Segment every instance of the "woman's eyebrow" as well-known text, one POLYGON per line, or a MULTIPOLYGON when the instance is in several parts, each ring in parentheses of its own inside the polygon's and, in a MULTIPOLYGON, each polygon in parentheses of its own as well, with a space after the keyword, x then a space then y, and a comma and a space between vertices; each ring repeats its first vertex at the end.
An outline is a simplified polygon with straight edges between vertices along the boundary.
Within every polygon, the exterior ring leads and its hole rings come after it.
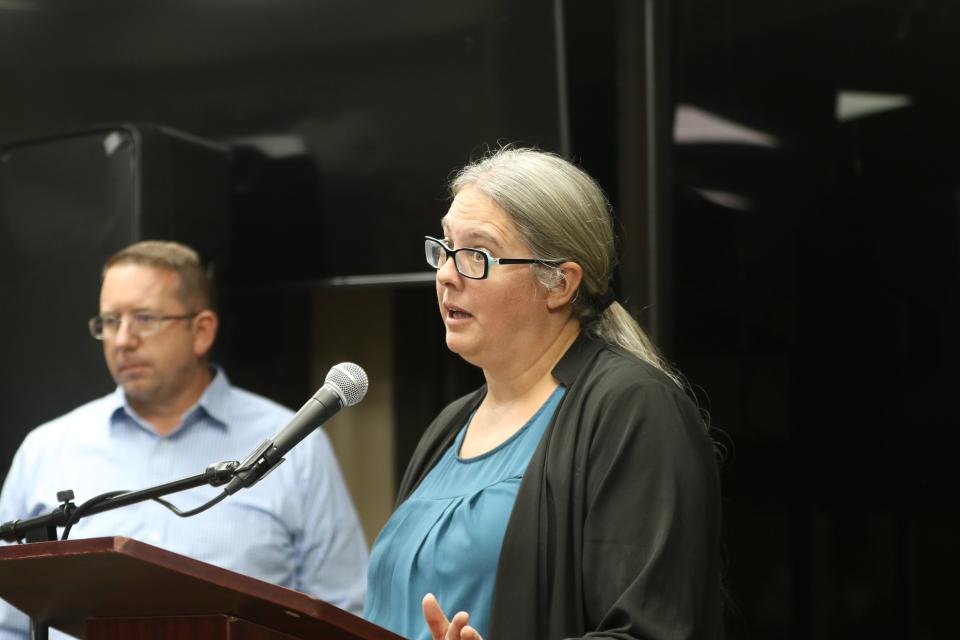
MULTIPOLYGON (((500 242, 495 236, 480 230, 472 230, 464 232, 462 239, 465 241, 465 244, 480 244, 499 249, 503 247, 500 242)), ((444 223, 442 225, 445 238, 450 239, 449 227, 444 223)))
POLYGON ((500 248, 500 242, 493 236, 482 231, 467 231, 464 235, 469 244, 481 244, 487 246, 491 246, 496 248, 500 248))

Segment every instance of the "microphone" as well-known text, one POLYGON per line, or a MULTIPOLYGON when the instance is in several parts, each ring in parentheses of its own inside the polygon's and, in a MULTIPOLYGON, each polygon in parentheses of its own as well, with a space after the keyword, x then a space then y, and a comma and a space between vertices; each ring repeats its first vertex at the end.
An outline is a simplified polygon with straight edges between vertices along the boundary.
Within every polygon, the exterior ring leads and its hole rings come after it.
POLYGON ((229 496, 245 487, 251 487, 284 461, 283 456, 302 440, 346 406, 353 406, 364 398, 368 389, 368 378, 363 369, 354 363, 345 362, 332 367, 326 377, 323 386, 310 398, 285 427, 271 439, 264 440, 234 471, 234 477, 224 489, 229 496))

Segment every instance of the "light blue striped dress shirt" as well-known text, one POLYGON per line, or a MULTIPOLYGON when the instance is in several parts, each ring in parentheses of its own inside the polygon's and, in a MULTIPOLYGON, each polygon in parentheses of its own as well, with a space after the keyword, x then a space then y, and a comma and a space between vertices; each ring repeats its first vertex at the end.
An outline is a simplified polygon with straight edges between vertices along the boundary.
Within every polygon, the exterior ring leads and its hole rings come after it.
MULTIPOLYGON (((301 591, 355 612, 361 612, 366 585, 367 546, 327 436, 319 429, 290 451, 285 461, 256 486, 236 493, 197 517, 181 518, 152 501, 87 516, 72 529, 70 538, 123 535, 238 572, 301 591)), ((180 428, 161 437, 134 413, 120 388, 30 432, 17 452, 0 495, 0 522, 47 513, 57 506, 56 492, 72 488, 76 504, 110 490, 137 490, 202 473, 210 463, 243 459, 259 442, 275 434, 294 413, 269 400, 230 385, 220 369, 196 405, 185 414, 180 428)), ((20 612, 0 600, 0 639, 26 637, 28 620, 20 612)), ((166 496, 182 510, 195 508, 223 490, 205 486, 166 496)), ((66 637, 51 630, 51 637, 66 637)))

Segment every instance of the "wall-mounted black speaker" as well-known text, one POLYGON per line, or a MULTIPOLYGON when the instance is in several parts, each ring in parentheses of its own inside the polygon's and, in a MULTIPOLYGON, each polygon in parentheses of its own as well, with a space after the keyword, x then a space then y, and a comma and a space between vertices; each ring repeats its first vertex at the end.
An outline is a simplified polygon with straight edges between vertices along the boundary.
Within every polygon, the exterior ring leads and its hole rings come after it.
POLYGON ((158 126, 124 124, 94 128, 0 147, 0 335, 0 475, 4 474, 12 454, 27 431, 83 402, 108 392, 112 387, 99 344, 87 333, 86 320, 97 312, 101 267, 108 255, 133 242, 145 239, 172 239, 194 246, 208 262, 220 254, 229 239, 229 157, 224 147, 158 126))

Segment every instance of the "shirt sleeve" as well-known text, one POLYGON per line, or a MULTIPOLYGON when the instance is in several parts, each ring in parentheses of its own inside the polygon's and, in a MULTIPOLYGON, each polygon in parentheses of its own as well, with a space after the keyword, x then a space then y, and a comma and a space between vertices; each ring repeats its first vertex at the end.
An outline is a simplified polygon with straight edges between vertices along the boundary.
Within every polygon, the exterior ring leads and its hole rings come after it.
POLYGON ((697 408, 683 393, 659 381, 633 384, 612 394, 604 411, 590 453, 583 545, 584 598, 590 636, 622 638, 717 638, 720 626, 719 579, 719 484, 713 450, 697 408))
POLYGON ((322 429, 318 429, 302 445, 309 445, 312 454, 307 463, 302 465, 298 472, 303 488, 299 491, 304 517, 302 538, 297 546, 298 563, 296 588, 358 615, 362 613, 367 580, 368 548, 355 510, 328 438, 322 429))
MULTIPOLYGON (((25 511, 26 507, 24 498, 27 481, 24 477, 24 446, 22 445, 15 455, 11 467, 6 476, 0 496, 0 523, 5 523, 15 519, 21 519, 30 516, 25 511)), ((27 616, 4 600, 0 600, 0 640, 17 640, 29 638, 29 620, 27 616)), ((0 542, 0 544, 11 544, 4 542, 0 542)))

